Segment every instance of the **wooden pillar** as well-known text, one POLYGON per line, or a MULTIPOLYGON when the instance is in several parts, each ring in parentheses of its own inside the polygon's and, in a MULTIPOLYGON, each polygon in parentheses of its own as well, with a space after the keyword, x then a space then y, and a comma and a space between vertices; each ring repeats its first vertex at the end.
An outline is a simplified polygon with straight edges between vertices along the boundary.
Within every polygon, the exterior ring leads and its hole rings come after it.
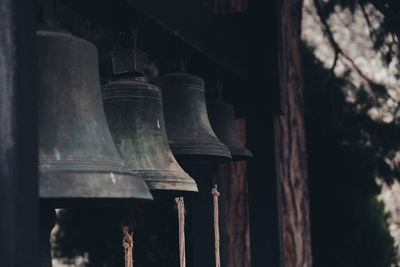
POLYGON ((251 266, 256 267, 272 267, 283 266, 281 243, 281 218, 280 213, 281 199, 279 195, 276 167, 276 150, 274 120, 275 114, 280 112, 279 76, 277 31, 278 25, 278 9, 277 4, 279 0, 273 1, 255 0, 249 2, 249 45, 250 57, 249 62, 250 74, 247 94, 248 108, 246 116, 248 148, 254 153, 254 159, 248 163, 248 184, 249 206, 251 266))
POLYGON ((280 222, 277 183, 275 171, 275 162, 274 139, 273 120, 271 115, 267 113, 265 109, 258 108, 253 111, 263 115, 262 126, 260 128, 260 118, 255 113, 248 121, 248 146, 254 154, 254 160, 248 163, 248 183, 249 205, 250 235, 251 267, 274 267, 281 266, 280 233, 280 222))
POLYGON ((249 31, 251 43, 250 72, 253 91, 251 93, 251 109, 248 116, 248 136, 249 146, 253 151, 255 159, 249 166, 249 204, 252 267, 279 266, 291 267, 296 266, 312 266, 310 235, 307 172, 307 155, 305 149, 304 120, 303 113, 303 90, 300 53, 299 49, 301 21, 302 0, 284 0, 268 1, 254 0, 249 3, 252 25, 249 31))
POLYGON ((50 240, 51 236, 51 232, 55 225, 56 219, 56 213, 54 209, 50 207, 42 206, 40 208, 40 267, 52 267, 51 246, 50 240))
POLYGON ((39 265, 38 210, 37 132, 36 113, 36 90, 34 80, 33 58, 34 54, 34 29, 35 25, 34 4, 33 0, 0 0, 0 7, 0 265, 6 267, 13 266, 22 267, 39 265))

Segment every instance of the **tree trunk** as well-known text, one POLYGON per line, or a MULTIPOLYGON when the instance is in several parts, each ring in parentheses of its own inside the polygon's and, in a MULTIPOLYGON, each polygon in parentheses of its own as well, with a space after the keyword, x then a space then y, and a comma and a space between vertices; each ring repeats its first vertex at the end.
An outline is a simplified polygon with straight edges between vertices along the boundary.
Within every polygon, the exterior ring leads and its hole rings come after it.
POLYGON ((283 115, 276 117, 275 125, 276 133, 278 178, 280 183, 281 207, 281 214, 283 238, 282 243, 285 267, 305 267, 312 266, 312 259, 310 233, 308 186, 307 169, 307 160, 304 118, 303 82, 302 78, 300 49, 299 44, 300 40, 301 22, 302 0, 282 0, 280 8, 280 18, 281 22, 280 35, 281 44, 280 73, 282 105, 283 115))

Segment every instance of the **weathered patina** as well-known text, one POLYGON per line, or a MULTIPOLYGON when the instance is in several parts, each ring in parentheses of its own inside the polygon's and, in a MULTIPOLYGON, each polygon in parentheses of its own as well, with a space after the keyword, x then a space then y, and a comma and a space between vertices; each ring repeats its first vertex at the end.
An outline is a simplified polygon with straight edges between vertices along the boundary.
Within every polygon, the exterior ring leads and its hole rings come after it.
POLYGON ((252 158, 253 156, 250 150, 247 149, 242 143, 238 135, 237 130, 235 124, 235 117, 233 105, 225 103, 220 99, 213 99, 207 101, 207 110, 211 125, 214 131, 217 136, 230 150, 233 161, 247 160, 252 158))
POLYGON ((39 91, 39 143, 40 197, 62 206, 67 205, 78 199, 78 203, 98 201, 117 199, 152 199, 151 194, 144 180, 133 174, 125 164, 118 152, 113 141, 107 125, 102 102, 98 66, 97 50, 94 45, 82 39, 75 37, 68 32, 47 26, 37 31, 37 83, 39 91))
POLYGON ((179 165, 175 159, 169 147, 165 127, 161 92, 159 88, 146 82, 137 81, 133 80, 119 80, 106 84, 103 88, 103 95, 106 115, 111 132, 118 149, 129 167, 134 174, 145 179, 150 189, 159 191, 163 190, 172 191, 171 193, 179 194, 186 191, 198 191, 196 183, 179 165))
POLYGON ((216 136, 210 124, 208 117, 205 99, 205 92, 203 79, 193 75, 185 73, 175 73, 161 76, 154 83, 161 88, 163 95, 165 120, 168 139, 172 151, 179 161, 186 162, 218 162, 229 161, 231 157, 229 150, 216 136))

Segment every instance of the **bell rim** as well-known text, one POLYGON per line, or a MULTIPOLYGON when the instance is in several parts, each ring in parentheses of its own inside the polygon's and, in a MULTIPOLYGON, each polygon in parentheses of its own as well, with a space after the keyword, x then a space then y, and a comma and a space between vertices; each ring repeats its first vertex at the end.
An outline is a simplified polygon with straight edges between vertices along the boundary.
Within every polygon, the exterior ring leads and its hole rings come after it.
POLYGON ((142 178, 134 176, 131 172, 120 172, 88 171, 85 172, 77 170, 63 171, 56 170, 50 171, 41 171, 39 175, 39 198, 45 200, 50 201, 64 198, 66 203, 70 199, 80 199, 125 200, 154 200, 145 181, 142 178))
POLYGON ((245 157, 252 158, 254 157, 252 152, 247 148, 244 146, 239 146, 231 144, 225 143, 225 144, 228 148, 230 151, 232 158, 232 159, 240 157, 245 157))
POLYGON ((182 170, 184 172, 177 172, 179 171, 156 169, 158 170, 132 170, 133 174, 137 176, 142 178, 147 184, 150 190, 180 191, 187 191, 198 192, 197 184, 193 178, 188 174, 182 170))
POLYGON ((64 208, 92 208, 115 207, 130 207, 133 205, 139 205, 142 203, 146 203, 154 201, 155 197, 154 195, 152 199, 147 199, 125 198, 40 198, 39 201, 40 205, 44 205, 55 209, 64 208))
POLYGON ((178 147, 170 146, 171 150, 175 157, 177 155, 181 156, 186 154, 189 155, 197 155, 208 156, 206 155, 215 156, 220 156, 228 158, 231 158, 231 154, 229 149, 216 149, 213 147, 197 147, 199 146, 194 147, 190 146, 186 147, 178 147))
POLYGON ((187 154, 190 155, 194 155, 198 154, 201 155, 220 156, 224 157, 231 158, 231 154, 229 148, 223 143, 218 140, 215 142, 209 141, 182 139, 180 140, 169 140, 168 142, 172 152, 173 152, 174 156, 179 155, 183 155, 187 154))
POLYGON ((164 181, 166 180, 161 181, 149 180, 151 181, 146 181, 149 188, 152 192, 157 191, 159 192, 162 191, 168 194, 174 194, 187 192, 191 192, 195 193, 199 192, 197 184, 193 181, 193 182, 171 181, 164 181))
POLYGON ((182 162, 205 163, 221 163, 228 162, 232 160, 231 154, 229 150, 226 146, 217 148, 215 146, 211 147, 189 146, 184 146, 176 147, 170 144, 171 150, 178 162, 182 162))
POLYGON ((254 157, 251 151, 250 150, 246 148, 243 148, 239 150, 231 150, 232 160, 233 161, 245 161, 252 160, 254 157))

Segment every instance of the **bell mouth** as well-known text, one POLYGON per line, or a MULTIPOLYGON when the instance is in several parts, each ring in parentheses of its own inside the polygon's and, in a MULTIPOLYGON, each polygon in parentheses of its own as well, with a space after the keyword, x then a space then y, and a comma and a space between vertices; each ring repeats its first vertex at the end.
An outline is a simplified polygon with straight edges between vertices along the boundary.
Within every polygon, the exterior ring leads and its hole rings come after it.
POLYGON ((124 207, 131 207, 145 204, 146 203, 151 203, 155 201, 155 196, 151 199, 123 198, 40 198, 39 203, 44 206, 56 209, 82 208, 102 208, 109 207, 113 208, 124 207))
POLYGON ((179 141, 170 141, 170 147, 175 157, 179 163, 207 164, 214 163, 222 163, 231 161, 232 157, 230 152, 227 146, 222 143, 208 142, 191 141, 187 140, 183 140, 179 141))
POLYGON ((196 184, 192 182, 185 182, 187 183, 168 181, 150 181, 147 183, 149 187, 153 194, 156 193, 160 193, 161 191, 166 194, 175 195, 182 195, 190 192, 195 193, 199 192, 196 184))
POLYGON ((240 154, 232 155, 232 162, 241 161, 251 161, 253 158, 253 156, 250 151, 250 154, 240 154))
POLYGON ((154 200, 144 180, 129 173, 117 172, 103 172, 59 171, 42 171, 40 174, 40 180, 39 193, 40 197, 43 201, 51 204, 56 207, 65 207, 74 206, 77 204, 85 206, 99 206, 107 204, 107 201, 111 205, 115 204, 119 205, 124 202, 130 203, 139 200, 154 200))
POLYGON ((227 163, 231 161, 232 161, 232 157, 229 157, 217 155, 212 155, 208 154, 204 155, 196 154, 187 154, 183 155, 174 155, 177 160, 179 164, 207 165, 212 164, 220 164, 227 163))
POLYGON ((247 161, 253 159, 254 156, 253 155, 251 151, 245 147, 239 147, 229 146, 229 144, 227 144, 227 145, 231 152, 232 160, 233 161, 247 161))
POLYGON ((167 170, 141 170, 139 171, 132 171, 135 175, 140 177, 145 180, 149 188, 153 193, 163 191, 165 191, 165 194, 176 195, 180 195, 186 192, 198 192, 197 184, 188 174, 182 171, 182 172, 167 170))
POLYGON ((154 201, 148 203, 151 203, 159 201, 164 201, 168 199, 172 199, 178 197, 190 197, 196 195, 194 194, 198 194, 198 191, 188 191, 172 190, 168 191, 160 190, 152 190, 152 194, 154 198, 154 201))

